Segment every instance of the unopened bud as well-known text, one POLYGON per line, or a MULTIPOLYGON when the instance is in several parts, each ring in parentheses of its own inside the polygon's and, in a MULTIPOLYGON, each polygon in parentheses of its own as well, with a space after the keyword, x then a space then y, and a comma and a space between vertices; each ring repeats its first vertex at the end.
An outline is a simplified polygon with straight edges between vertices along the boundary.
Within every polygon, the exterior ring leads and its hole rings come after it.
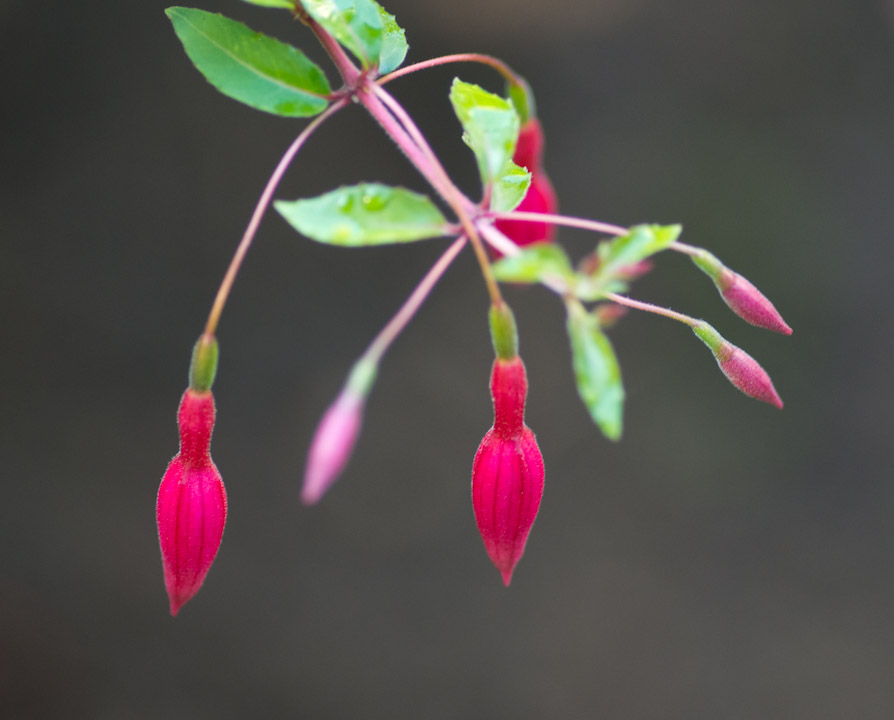
POLYGON ((365 401, 374 381, 377 366, 361 359, 354 367, 345 386, 333 404, 328 408, 316 430, 309 453, 301 495, 302 502, 308 505, 316 504, 338 478, 349 461, 361 428, 365 401))
POLYGON ((699 248, 698 253, 691 256, 694 264, 712 279, 724 301, 733 312, 750 324, 787 335, 792 335, 792 329, 784 320, 770 300, 764 295, 746 278, 728 268, 710 252, 699 248))
POLYGON ((210 455, 210 441, 214 423, 215 409, 212 393, 189 389, 183 394, 178 415, 180 438, 180 451, 171 461, 160 484, 157 499, 157 522, 166 588, 172 615, 176 615, 182 606, 198 592, 219 549, 227 515, 227 498, 221 476, 210 455))
POLYGON ((712 352, 721 370, 732 384, 748 396, 768 403, 780 409, 783 407, 783 402, 776 391, 768 374, 749 354, 727 341, 708 323, 701 321, 692 327, 693 331, 706 345, 712 352))
POLYGON ((542 456, 533 433, 524 423, 524 409, 527 387, 525 369, 520 357, 509 360, 495 360, 491 381, 495 418, 493 427, 484 436, 473 461, 472 496, 476 521, 489 557, 500 572, 506 587, 510 584, 513 571, 524 551, 528 536, 540 506, 544 483, 544 468, 542 456))

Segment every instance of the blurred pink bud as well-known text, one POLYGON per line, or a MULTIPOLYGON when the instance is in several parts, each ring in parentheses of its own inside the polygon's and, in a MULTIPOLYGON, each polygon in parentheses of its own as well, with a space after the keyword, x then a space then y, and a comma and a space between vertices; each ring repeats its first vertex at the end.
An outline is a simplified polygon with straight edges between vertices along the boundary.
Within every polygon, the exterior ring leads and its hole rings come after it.
POLYGON ((753 325, 788 335, 792 335, 792 329, 783 319, 770 300, 759 291, 752 283, 742 276, 725 268, 715 282, 722 297, 731 310, 749 323, 753 325))
MULTIPOLYGON (((547 213, 551 214, 557 212, 558 202, 554 189, 543 167, 542 160, 544 141, 542 128, 537 117, 532 117, 521 128, 513 160, 518 165, 525 168, 532 173, 531 183, 525 196, 515 210, 527 212, 547 213)), ((510 220, 500 220, 495 223, 496 228, 520 246, 541 242, 553 242, 557 231, 553 224, 510 220)))
POLYGON ((544 485, 544 466, 541 453, 532 432, 524 423, 524 409, 527 387, 525 368, 518 356, 508 360, 497 359, 494 364, 491 381, 495 418, 493 427, 484 436, 473 462, 472 495, 475 516, 487 553, 501 574, 505 585, 509 586, 514 568, 523 554, 529 533, 539 509, 544 485))
POLYGON ((317 503, 342 472, 352 453, 361 427, 364 399, 347 386, 326 412, 317 429, 310 449, 301 496, 302 501, 308 505, 317 503))
POLYGON ((770 378, 764 369, 749 354, 727 342, 714 353, 720 368, 733 385, 750 397, 769 403, 779 409, 783 409, 783 402, 776 391, 770 378))
POLYGON ((216 555, 220 545, 227 514, 227 499, 220 473, 210 457, 210 442, 215 416, 214 400, 210 391, 202 392, 189 389, 184 393, 179 409, 180 451, 171 461, 161 482, 157 499, 157 521, 166 588, 169 597, 171 614, 176 615, 182 606, 198 592, 216 555))

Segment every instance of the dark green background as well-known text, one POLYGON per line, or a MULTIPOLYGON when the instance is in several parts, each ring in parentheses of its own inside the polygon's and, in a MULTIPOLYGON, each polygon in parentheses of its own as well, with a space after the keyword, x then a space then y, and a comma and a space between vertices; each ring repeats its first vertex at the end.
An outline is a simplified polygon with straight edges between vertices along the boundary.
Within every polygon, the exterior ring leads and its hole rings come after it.
MULTIPOLYGON (((306 510, 296 500, 309 437, 353 361, 446 244, 350 251, 314 245, 268 215, 223 318, 214 456, 227 484, 231 510, 222 550, 203 590, 174 621, 168 616, 153 516, 157 484, 176 445, 175 413, 193 344, 255 200, 280 155, 303 124, 251 111, 216 93, 189 64, 157 2, 44 3, 8 0, 0 5, 3 134, 0 139, 0 378, 0 713, 5 718, 193 719, 266 718, 482 718, 888 719, 894 715, 894 491, 890 468, 892 425, 892 227, 894 219, 894 4, 880 0, 641 0, 524 2, 392 0, 386 6, 407 30, 411 60, 476 49, 501 56, 529 78, 537 93, 548 145, 546 161, 566 212, 617 223, 682 222, 686 242, 707 246, 766 291, 796 331, 789 339, 750 327, 727 312, 708 281, 680 256, 662 256, 634 295, 704 317, 763 363, 787 405, 783 413, 743 397, 728 385, 703 347, 685 328, 657 318, 631 314, 613 332, 628 390, 626 437, 616 446, 602 439, 575 395, 560 303, 540 288, 506 290, 518 317, 531 386, 527 418, 546 457, 547 483, 541 513, 509 591, 487 560, 474 524, 468 487, 472 456, 490 421, 487 298, 470 253, 463 254, 385 361, 353 463, 320 507, 306 510)), ((300 155, 277 196, 291 199, 362 179, 425 186, 359 107, 326 125, 300 155)), ((464 65, 402 80, 392 85, 466 189, 476 191, 475 169, 446 98, 452 74, 500 89, 493 73, 464 65)), ((320 55, 309 32, 283 14, 230 0, 203 3, 320 55)), ((588 235, 563 230, 561 239, 575 255, 592 246, 588 235)))

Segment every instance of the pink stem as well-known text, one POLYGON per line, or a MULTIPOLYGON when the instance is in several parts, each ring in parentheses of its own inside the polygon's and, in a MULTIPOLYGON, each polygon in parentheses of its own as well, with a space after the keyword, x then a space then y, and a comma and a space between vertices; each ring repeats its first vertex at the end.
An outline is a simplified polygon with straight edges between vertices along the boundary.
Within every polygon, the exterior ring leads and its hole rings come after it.
POLYGON ((605 293, 605 297, 618 304, 670 318, 683 323, 691 327, 697 325, 699 321, 691 317, 675 311, 656 305, 636 300, 614 293, 605 293))
POLYGON ((514 220, 526 222, 543 222, 552 224, 577 228, 595 232, 621 236, 627 233, 628 229, 620 226, 587 219, 554 214, 530 212, 506 212, 504 213, 488 213, 488 217, 498 220, 514 220))
POLYGON ((268 207, 273 194, 289 165, 299 150, 316 129, 334 113, 348 104, 348 99, 342 99, 330 105, 326 110, 311 121, 292 143, 283 156, 269 179, 260 197, 243 236, 233 257, 215 298, 205 329, 205 335, 214 336, 222 311, 242 263, 253 241, 263 215, 268 207))

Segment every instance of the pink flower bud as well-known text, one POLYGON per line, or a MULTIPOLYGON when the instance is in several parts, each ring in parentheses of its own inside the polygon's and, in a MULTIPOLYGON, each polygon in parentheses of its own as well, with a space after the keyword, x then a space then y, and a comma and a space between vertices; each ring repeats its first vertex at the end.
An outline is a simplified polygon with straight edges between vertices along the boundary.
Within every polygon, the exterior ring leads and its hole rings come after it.
POLYGON ((210 455, 210 442, 215 416, 214 400, 210 390, 202 393, 189 388, 183 395, 179 410, 180 451, 171 461, 161 482, 157 499, 157 521, 166 587, 169 598, 171 615, 176 615, 180 609, 200 588, 220 546, 227 513, 227 499, 221 476, 210 455))
POLYGON ((783 409, 783 403, 766 371, 748 353, 729 343, 725 343, 715 354, 719 367, 732 384, 748 396, 769 403, 779 409, 783 409))
MULTIPOLYGON (((542 128, 537 117, 531 117, 521 128, 513 159, 516 164, 525 168, 532 173, 532 180, 526 195, 515 209, 519 211, 545 213, 555 213, 559 207, 555 192, 542 164, 542 158, 544 141, 542 128)), ((496 228, 520 246, 541 242, 552 242, 555 238, 556 230, 554 225, 547 223, 500 220, 495 223, 496 228)))
POLYGON ((731 310, 749 323, 753 325, 788 335, 792 335, 792 329, 783 319, 770 300, 759 291, 752 283, 742 276, 725 268, 715 282, 722 297, 731 310))
POLYGON ((317 503, 342 472, 351 455, 361 427, 364 398, 346 387, 326 412, 317 429, 310 449, 301 496, 302 501, 308 505, 317 503))
POLYGON ((527 387, 525 369, 520 357, 497 359, 494 364, 491 381, 495 418, 493 427, 484 436, 473 462, 472 495, 475 517, 487 552, 508 587, 515 566, 523 554, 528 536, 541 502, 545 475, 542 456, 533 433, 524 423, 524 409, 527 387))
POLYGON ((768 403, 782 410, 783 403, 766 371, 748 354, 722 337, 711 325, 703 321, 697 321, 692 327, 693 332, 699 337, 712 352, 721 370, 733 385, 748 396, 768 403))

